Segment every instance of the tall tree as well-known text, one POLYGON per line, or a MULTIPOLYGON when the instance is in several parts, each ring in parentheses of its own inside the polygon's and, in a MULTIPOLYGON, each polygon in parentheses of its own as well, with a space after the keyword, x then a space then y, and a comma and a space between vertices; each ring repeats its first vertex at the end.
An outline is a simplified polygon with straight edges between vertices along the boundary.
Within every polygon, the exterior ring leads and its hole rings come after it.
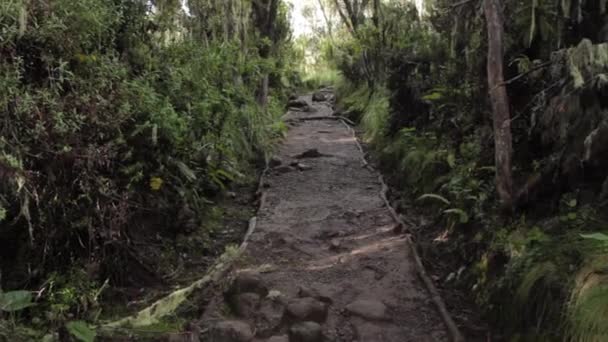
POLYGON ((493 113, 493 118, 495 149, 496 183, 497 191, 503 208, 509 211, 513 209, 512 153, 512 139, 509 101, 504 78, 504 57, 503 53, 504 35, 504 27, 500 0, 484 0, 484 10, 487 24, 488 38, 488 52, 487 69, 489 90, 493 113))
POLYGON ((333 35, 333 21, 331 20, 331 16, 327 9, 327 7, 324 3, 324 0, 318 0, 318 3, 325 22, 326 23, 327 31, 329 38, 333 45, 334 38, 333 35))
MULTIPOLYGON (((260 49, 260 57, 267 59, 271 57, 273 48, 277 41, 276 31, 275 28, 279 5, 279 0, 260 0, 252 2, 253 8, 254 22, 263 40, 260 49)), ((257 100, 259 104, 265 108, 268 102, 269 78, 269 74, 265 74, 263 77, 257 92, 257 100)))
POLYGON ((356 36, 358 31, 359 26, 364 22, 365 18, 364 13, 367 8, 369 4, 369 0, 334 0, 335 7, 344 23, 352 34, 356 36))

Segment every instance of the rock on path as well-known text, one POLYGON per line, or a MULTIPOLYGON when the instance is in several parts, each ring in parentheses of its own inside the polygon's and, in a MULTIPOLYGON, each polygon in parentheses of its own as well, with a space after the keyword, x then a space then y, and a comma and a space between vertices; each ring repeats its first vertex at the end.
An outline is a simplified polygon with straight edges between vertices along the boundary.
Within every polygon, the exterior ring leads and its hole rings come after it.
POLYGON ((258 214, 257 225, 231 284, 226 284, 224 292, 207 307, 205 317, 215 317, 213 321, 203 321, 201 331, 211 332, 201 340, 213 342, 239 341, 310 342, 335 341, 384 342, 431 341, 448 341, 448 334, 426 291, 418 279, 406 240, 394 232, 395 223, 380 196, 381 186, 375 173, 364 167, 361 153, 351 132, 341 121, 323 118, 332 116, 331 104, 315 102, 309 96, 298 99, 313 107, 313 112, 289 111, 285 118, 292 125, 288 135, 271 164, 273 168, 264 181, 266 199, 258 214), (301 157, 308 157, 303 167, 298 167, 301 157), (300 120, 312 116, 315 120, 300 120))

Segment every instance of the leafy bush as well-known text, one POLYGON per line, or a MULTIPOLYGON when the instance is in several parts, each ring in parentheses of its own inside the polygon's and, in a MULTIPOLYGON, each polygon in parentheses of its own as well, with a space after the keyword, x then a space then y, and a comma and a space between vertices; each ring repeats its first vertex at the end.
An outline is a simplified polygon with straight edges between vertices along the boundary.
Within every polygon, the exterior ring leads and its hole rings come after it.
MULTIPOLYGON (((285 27, 278 27, 276 37, 263 37, 256 29, 230 36, 213 33, 210 25, 201 33, 200 26, 210 23, 193 7, 190 14, 183 12, 179 2, 150 2, 135 0, 61 0, 57 1, 1 1, 0 7, 0 146, 0 242, 3 288, 52 284, 53 289, 41 297, 52 321, 62 321, 90 310, 97 298, 95 294, 107 278, 112 285, 140 284, 143 265, 131 244, 135 236, 152 231, 166 237, 201 227, 211 199, 232 183, 244 181, 255 163, 264 159, 286 129, 278 121, 283 109, 290 80, 296 77, 279 54, 291 55, 285 27), (264 105, 257 99, 260 85, 267 74, 271 80, 268 104, 264 105), (259 51, 265 46, 272 46, 272 53, 264 55, 259 51), (73 269, 87 266, 88 273, 73 273, 73 269)), ((283 8, 276 25, 285 25, 283 8)), ((233 20, 249 21, 245 16, 233 20)))

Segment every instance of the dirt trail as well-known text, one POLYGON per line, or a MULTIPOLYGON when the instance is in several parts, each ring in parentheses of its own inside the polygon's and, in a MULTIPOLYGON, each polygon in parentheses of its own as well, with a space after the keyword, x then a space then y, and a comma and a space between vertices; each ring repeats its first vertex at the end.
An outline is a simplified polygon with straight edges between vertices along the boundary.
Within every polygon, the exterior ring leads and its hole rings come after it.
POLYGON ((364 166, 361 152, 350 130, 342 121, 331 118, 332 110, 327 103, 313 103, 310 96, 304 98, 314 109, 308 113, 291 111, 286 115, 291 128, 264 180, 264 200, 258 215, 256 229, 250 237, 246 252, 224 294, 212 300, 203 318, 205 341, 215 342, 250 341, 290 342, 343 341, 374 342, 449 341, 449 334, 429 295, 417 275, 414 261, 405 237, 394 232, 396 224, 380 195, 382 186, 374 172, 364 166))

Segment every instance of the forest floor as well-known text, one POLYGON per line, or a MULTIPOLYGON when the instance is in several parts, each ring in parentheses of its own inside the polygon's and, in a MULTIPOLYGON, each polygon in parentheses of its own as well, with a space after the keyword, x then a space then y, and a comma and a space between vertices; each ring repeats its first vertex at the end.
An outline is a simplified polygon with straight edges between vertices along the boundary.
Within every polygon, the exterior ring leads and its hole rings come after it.
POLYGON ((418 276, 415 262, 406 236, 395 232, 396 223, 382 196, 382 184, 376 172, 366 166, 362 152, 351 129, 335 117, 328 102, 312 102, 311 96, 301 97, 311 106, 309 111, 289 111, 285 118, 290 127, 289 133, 273 159, 262 184, 264 193, 255 230, 249 238, 246 250, 237 263, 231 280, 209 303, 202 318, 203 341, 237 341, 351 341, 366 342, 449 341, 448 331, 427 290, 418 276))

